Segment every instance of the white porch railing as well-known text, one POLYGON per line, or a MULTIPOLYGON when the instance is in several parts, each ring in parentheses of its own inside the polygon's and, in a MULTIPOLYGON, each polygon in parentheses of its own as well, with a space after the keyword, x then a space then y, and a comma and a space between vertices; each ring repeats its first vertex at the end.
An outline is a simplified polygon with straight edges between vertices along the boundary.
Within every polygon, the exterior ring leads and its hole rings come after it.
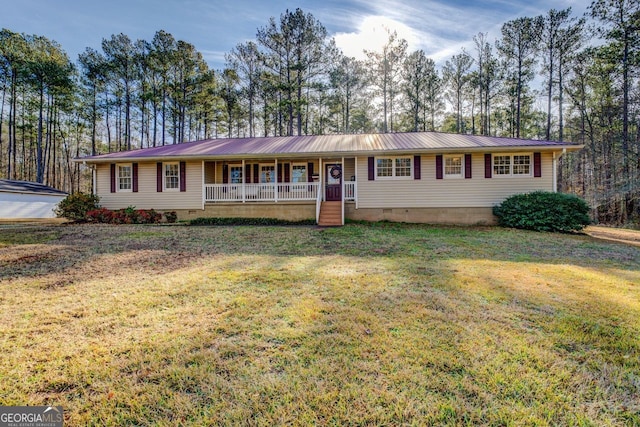
POLYGON ((345 181, 344 184, 344 200, 347 201, 354 201, 356 198, 356 182, 354 181, 345 181))
POLYGON ((302 201, 306 200, 313 201, 317 199, 319 185, 316 183, 273 183, 251 184, 205 184, 205 202, 235 202, 258 201, 302 201))

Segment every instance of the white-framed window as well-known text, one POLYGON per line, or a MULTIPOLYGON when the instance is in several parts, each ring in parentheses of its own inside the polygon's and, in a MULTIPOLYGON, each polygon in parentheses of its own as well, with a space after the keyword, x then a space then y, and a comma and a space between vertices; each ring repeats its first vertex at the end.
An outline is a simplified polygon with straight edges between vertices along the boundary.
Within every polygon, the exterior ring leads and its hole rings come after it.
POLYGON ((412 157, 407 156, 405 157, 380 157, 375 159, 375 168, 376 170, 375 175, 377 179, 391 179, 395 178, 402 179, 407 179, 412 177, 412 157))
POLYGON ((275 167, 273 164, 269 165, 265 165, 263 164, 261 165, 260 166, 260 183, 274 183, 275 181, 275 167))
POLYGON ((411 171, 412 157, 401 157, 399 158, 395 158, 394 176, 399 177, 411 177, 411 171))
POLYGON ((443 169, 444 167, 443 176, 446 178, 464 178, 464 155, 445 155, 443 161, 443 169))
POLYGON ((242 166, 230 166, 229 169, 229 182, 233 184, 241 184, 243 181, 243 170, 242 166))
POLYGON ((524 155, 514 155, 513 160, 512 175, 523 175, 527 176, 531 175, 531 168, 532 162, 531 155, 526 154, 524 155))
POLYGON ((117 190, 120 192, 131 192, 132 190, 133 175, 132 164, 119 164, 117 167, 117 190))
POLYGON ((172 162, 170 163, 164 163, 164 189, 169 191, 174 190, 179 190, 180 186, 179 177, 179 162, 172 162))
POLYGON ((493 155, 493 174, 496 176, 532 176, 532 155, 529 153, 519 153, 517 154, 499 154, 493 155))
POLYGON ((291 167, 291 182, 293 183, 308 182, 307 169, 307 164, 293 164, 291 167))

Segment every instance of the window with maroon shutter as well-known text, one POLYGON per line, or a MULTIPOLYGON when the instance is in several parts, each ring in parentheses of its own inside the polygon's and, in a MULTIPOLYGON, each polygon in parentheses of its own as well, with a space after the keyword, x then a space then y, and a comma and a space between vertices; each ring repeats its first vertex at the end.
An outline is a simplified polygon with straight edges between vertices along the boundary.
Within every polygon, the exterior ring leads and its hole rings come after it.
POLYGON ((259 164, 255 163, 257 164, 253 164, 253 183, 259 183, 260 176, 259 175, 259 164))
POLYGON ((251 181, 251 165, 249 164, 245 164, 245 174, 243 182, 246 183, 250 183, 251 181))
POLYGON ((132 192, 138 192, 138 163, 133 163, 132 166, 132 192))
POLYGON ((368 157, 368 180, 371 181, 375 179, 375 161, 374 157, 368 157))
POLYGON ((115 194, 116 190, 116 165, 114 164, 110 164, 110 192, 115 194))
POLYGON ((421 156, 417 155, 415 156, 414 157, 414 172, 413 170, 415 180, 420 180, 421 178, 421 156))
POLYGON ((465 154, 464 161, 465 159, 465 168, 464 172, 465 176, 465 179, 471 179, 472 177, 472 155, 470 154, 465 154))
POLYGON ((492 178, 492 156, 489 152, 484 155, 485 167, 485 178, 492 178))
POLYGON ((282 163, 278 163, 277 168, 277 181, 278 183, 282 183, 283 181, 283 165, 282 163))
POLYGON ((531 177, 534 164, 534 155, 525 153, 512 154, 502 153, 497 153, 492 155, 491 159, 492 171, 493 176, 498 177, 531 177))
POLYGON ((436 179, 443 179, 443 156, 441 155, 436 155, 435 159, 436 161, 436 179))
POLYGON ((534 152, 533 154, 534 160, 533 158, 534 168, 534 177, 541 177, 542 172, 541 157, 541 153, 539 152, 534 152))
POLYGON ((284 169, 284 181, 282 182, 286 182, 289 183, 290 181, 290 165, 291 164, 287 163, 283 165, 284 169))
POLYGON ((180 192, 186 192, 186 162, 181 162, 179 163, 180 175, 180 192))

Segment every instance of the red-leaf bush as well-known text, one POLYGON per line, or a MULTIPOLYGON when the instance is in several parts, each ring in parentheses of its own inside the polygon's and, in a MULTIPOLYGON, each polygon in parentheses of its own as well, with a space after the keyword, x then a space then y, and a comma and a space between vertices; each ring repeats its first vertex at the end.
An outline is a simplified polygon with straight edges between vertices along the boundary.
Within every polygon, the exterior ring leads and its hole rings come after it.
POLYGON ((91 210, 87 212, 85 217, 88 222, 103 223, 112 223, 114 215, 114 212, 108 209, 104 208, 97 209, 91 210))
POLYGON ((87 221, 96 223, 117 224, 156 224, 160 222, 162 218, 161 214, 153 209, 147 210, 141 209, 137 210, 131 207, 114 211, 104 208, 97 209, 87 212, 86 217, 87 221))

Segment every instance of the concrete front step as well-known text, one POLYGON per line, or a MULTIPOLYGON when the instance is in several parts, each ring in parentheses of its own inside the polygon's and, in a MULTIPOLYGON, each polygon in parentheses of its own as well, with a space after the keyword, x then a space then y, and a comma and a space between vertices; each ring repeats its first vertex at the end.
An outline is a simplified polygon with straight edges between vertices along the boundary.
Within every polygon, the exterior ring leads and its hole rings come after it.
POLYGON ((321 226, 342 226, 342 206, 341 202, 331 202, 322 202, 320 213, 320 217, 318 223, 321 226))

